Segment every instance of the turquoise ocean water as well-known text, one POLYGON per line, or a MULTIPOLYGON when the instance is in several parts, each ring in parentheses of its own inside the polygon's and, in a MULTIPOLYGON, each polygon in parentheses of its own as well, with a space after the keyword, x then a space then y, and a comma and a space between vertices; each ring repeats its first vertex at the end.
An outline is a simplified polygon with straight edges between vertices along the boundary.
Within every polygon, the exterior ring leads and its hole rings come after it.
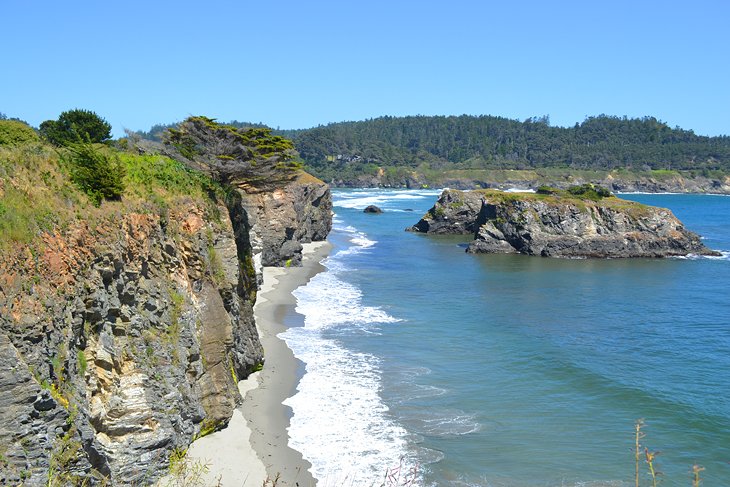
POLYGON ((514 255, 468 255, 463 246, 470 238, 424 236, 403 231, 434 204, 439 191, 337 190, 335 196, 335 226, 329 240, 335 245, 323 272, 295 292, 306 326, 289 329, 283 336, 307 368, 296 395, 286 401, 294 411, 290 433, 292 446, 302 451, 322 485, 380 485, 386 470, 403 464, 402 471, 418 467, 423 485, 456 486, 633 486, 633 425, 640 417, 646 421, 644 445, 660 453, 657 462, 665 486, 691 485, 689 471, 694 463, 702 464, 705 487, 730 485, 730 227, 730 197, 682 195, 623 195, 627 198, 669 208, 692 230, 702 234, 708 247, 726 252, 723 257, 655 260, 562 260, 514 255), (380 206, 385 212, 377 216, 361 212, 369 203, 380 206))

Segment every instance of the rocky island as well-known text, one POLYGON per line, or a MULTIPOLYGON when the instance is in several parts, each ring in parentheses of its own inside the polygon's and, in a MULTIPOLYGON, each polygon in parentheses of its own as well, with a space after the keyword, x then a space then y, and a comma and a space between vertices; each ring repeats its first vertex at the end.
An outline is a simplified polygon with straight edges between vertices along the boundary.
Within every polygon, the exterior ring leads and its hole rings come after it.
POLYGON ((720 255, 704 246, 698 235, 684 228, 683 224, 667 209, 648 206, 618 198, 605 190, 591 185, 585 185, 562 190, 542 186, 536 193, 508 193, 495 190, 476 190, 472 191, 444 190, 436 203, 410 231, 431 234, 473 234, 475 238, 466 251, 472 253, 517 253, 547 257, 578 258, 650 258, 695 255, 720 255))

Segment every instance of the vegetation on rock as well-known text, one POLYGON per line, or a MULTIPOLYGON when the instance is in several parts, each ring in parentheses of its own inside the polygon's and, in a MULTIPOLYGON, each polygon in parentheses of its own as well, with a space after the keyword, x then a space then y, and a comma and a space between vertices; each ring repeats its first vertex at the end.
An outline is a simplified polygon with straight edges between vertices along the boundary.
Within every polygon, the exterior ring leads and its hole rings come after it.
MULTIPOLYGON (((141 155, 129 152, 120 152, 108 147, 91 144, 73 144, 66 148, 55 149, 47 144, 25 143, 11 146, 0 146, 0 249, 15 244, 28 244, 42 234, 62 231, 81 219, 96 219, 123 209, 143 206, 163 212, 181 198, 199 198, 209 202, 211 195, 222 201, 224 190, 208 176, 190 169, 180 162, 162 155, 141 155), (120 202, 106 209, 92 210, 104 200, 120 202)), ((214 214, 218 210, 211 203, 210 210, 214 214)))
POLYGON ((561 195, 566 196, 570 195, 585 199, 597 201, 614 195, 607 189, 593 184, 587 183, 588 184, 577 185, 568 187, 566 190, 562 190, 545 185, 537 187, 536 194, 547 195, 561 195))

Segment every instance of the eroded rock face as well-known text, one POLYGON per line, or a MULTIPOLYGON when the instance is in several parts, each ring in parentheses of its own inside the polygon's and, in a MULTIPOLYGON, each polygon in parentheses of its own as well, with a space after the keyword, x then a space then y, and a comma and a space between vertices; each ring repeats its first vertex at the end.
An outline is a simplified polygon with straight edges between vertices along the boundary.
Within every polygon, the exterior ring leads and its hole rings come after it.
POLYGON ((476 192, 453 190, 447 190, 442 192, 435 205, 413 226, 407 229, 409 231, 433 234, 442 234, 463 235, 474 234, 477 230, 477 217, 482 207, 482 195, 476 192))
POLYGON ((302 243, 325 240, 332 227, 332 202, 329 187, 324 183, 302 172, 296 179, 273 191, 262 192, 241 190, 242 196, 240 204, 250 227, 250 240, 253 250, 255 268, 259 269, 263 266, 297 266, 301 264, 302 243))
POLYGON ((218 207, 219 220, 212 219, 192 200, 187 206, 173 209, 166 215, 135 213, 116 216, 95 226, 82 222, 64 235, 46 235, 42 255, 7 254, 0 264, 0 444, 5 462, 0 467, 0 482, 45 485, 51 475, 61 482, 105 477, 115 485, 144 485, 164 473, 171 449, 185 448, 201 429, 224 425, 241 399, 235 381, 246 376, 264 359, 253 319, 251 298, 255 291, 245 279, 246 265, 239 265, 239 251, 226 207, 218 207))
POLYGON ((412 230, 430 233, 464 234, 475 228, 475 238, 466 251, 474 253, 518 253, 551 257, 580 257, 613 258, 682 256, 690 254, 719 255, 703 246, 699 235, 685 229, 681 222, 667 209, 647 206, 611 197, 596 201, 554 196, 544 197, 532 194, 507 194, 496 191, 463 192, 452 190, 443 193, 436 204, 412 230), (472 203, 457 205, 465 211, 454 211, 454 201, 472 203), (479 211, 475 211, 477 199, 479 203, 479 211))

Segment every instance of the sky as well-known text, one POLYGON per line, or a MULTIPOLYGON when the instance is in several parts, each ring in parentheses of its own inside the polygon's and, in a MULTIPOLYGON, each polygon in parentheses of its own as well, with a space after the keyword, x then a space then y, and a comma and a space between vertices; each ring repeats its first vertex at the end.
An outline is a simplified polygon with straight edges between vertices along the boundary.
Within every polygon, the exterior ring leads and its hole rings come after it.
POLYGON ((571 126, 589 116, 603 114, 633 117, 651 116, 702 135, 730 135, 730 2, 725 0, 603 1, 375 0, 199 1, 48 1, 0 0, 0 112, 36 125, 74 107, 93 110, 112 124, 114 136, 123 136, 124 129, 147 130, 154 124, 176 122, 192 115, 205 115, 223 122, 234 120, 262 123, 284 129, 307 128, 328 123, 385 116, 486 114, 516 119, 548 115, 552 125, 571 126))

